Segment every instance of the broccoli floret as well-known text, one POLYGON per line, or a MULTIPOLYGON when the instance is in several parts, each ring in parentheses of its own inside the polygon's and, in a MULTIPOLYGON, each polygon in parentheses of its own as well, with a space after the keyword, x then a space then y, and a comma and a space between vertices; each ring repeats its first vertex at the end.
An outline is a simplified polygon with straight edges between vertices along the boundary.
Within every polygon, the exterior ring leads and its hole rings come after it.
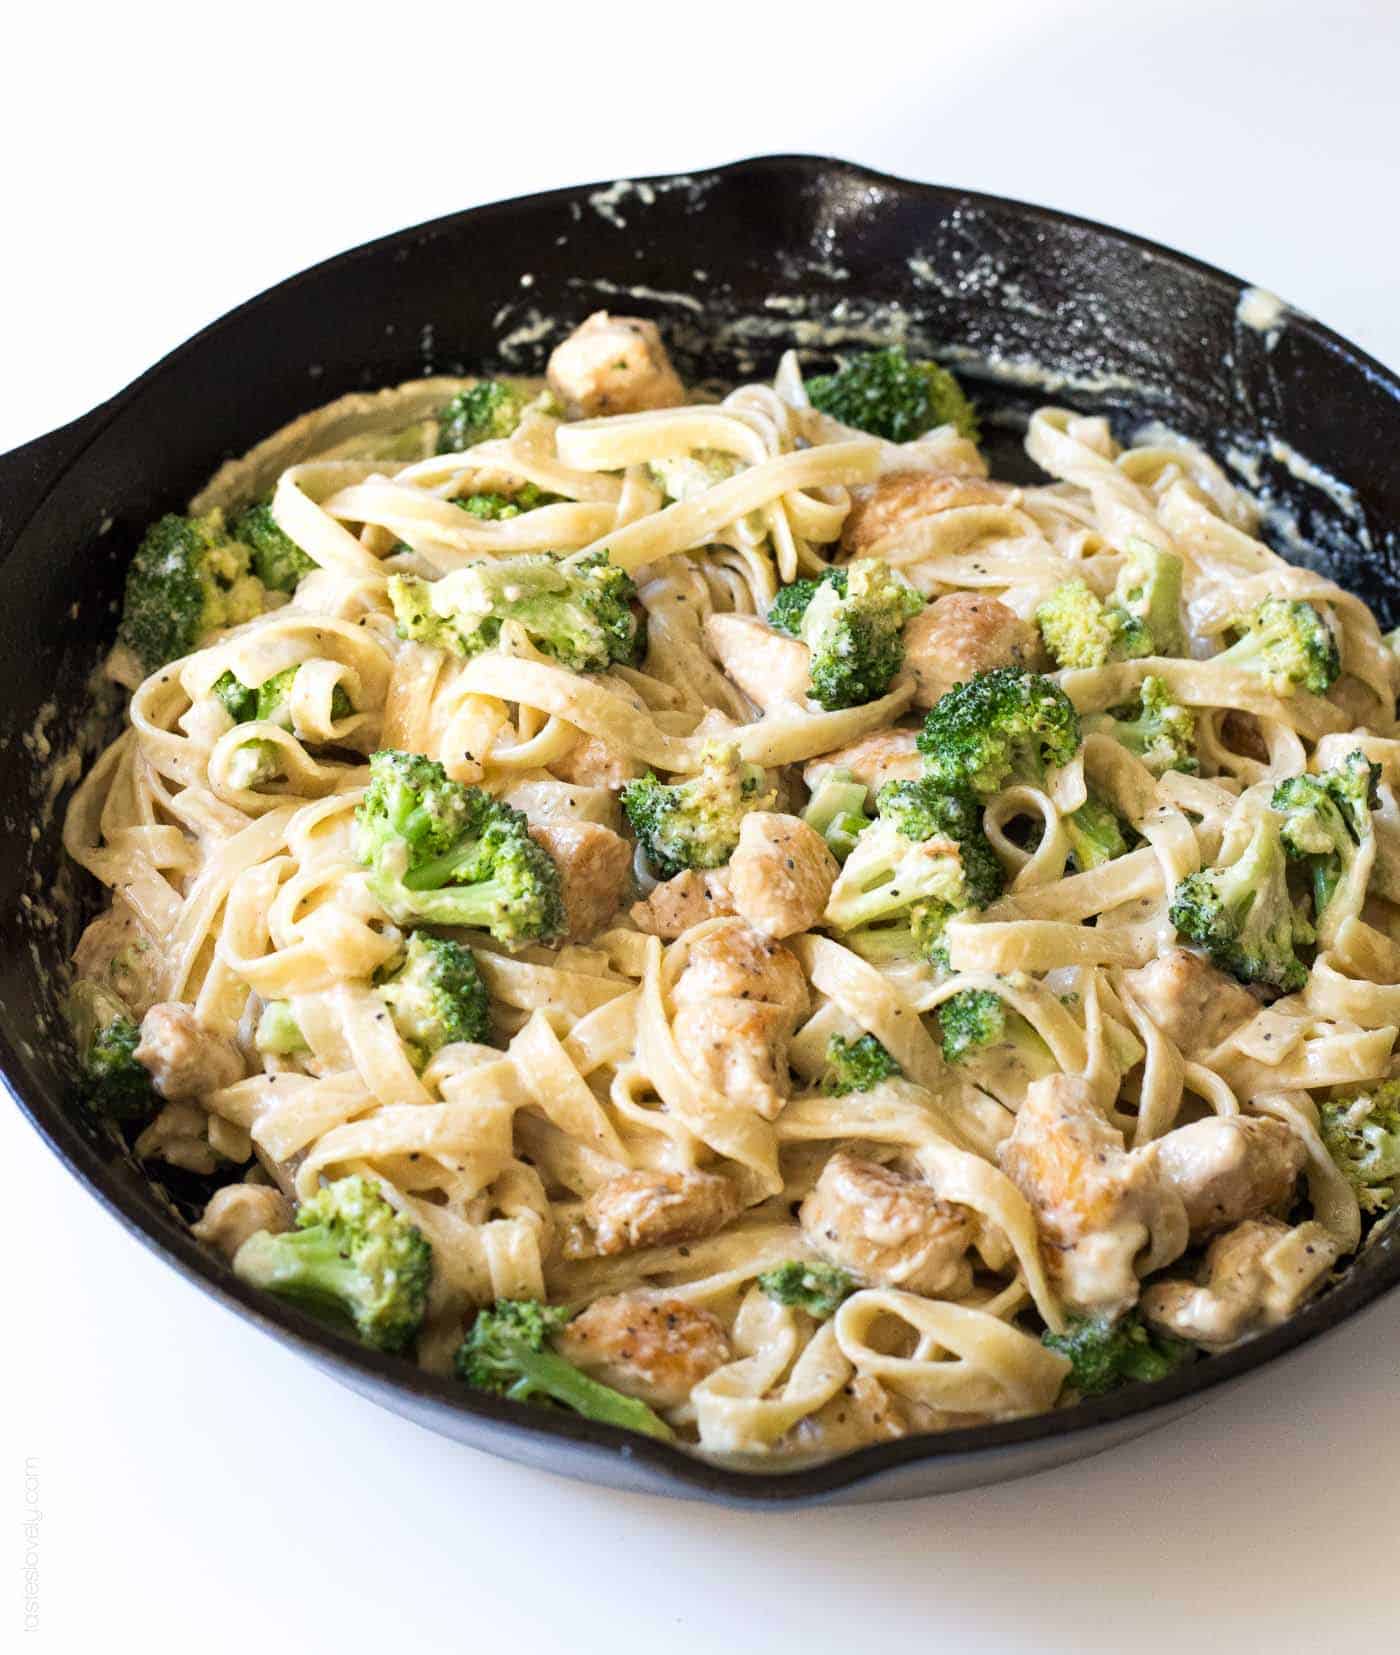
POLYGON ((1149 1332, 1136 1311, 1114 1323, 1106 1316, 1072 1317, 1063 1333, 1044 1332, 1042 1343, 1070 1360, 1071 1369, 1065 1383, 1086 1397, 1103 1394, 1127 1383, 1159 1381, 1195 1356, 1190 1344, 1149 1332))
POLYGON ((1049 767, 1067 765, 1080 745, 1080 722, 1071 701, 1055 683, 1043 676, 1013 668, 1000 668, 977 676, 945 693, 928 713, 917 743, 925 758, 925 774, 950 791, 968 791, 985 800, 1015 782, 1040 786, 1049 767))
POLYGON ((242 683, 231 670, 226 670, 212 686, 212 693, 219 700, 236 724, 251 721, 257 717, 258 691, 242 683))
POLYGON ((1049 1049, 1030 1023, 992 990, 968 989, 952 995, 937 1007, 944 1059, 954 1065, 1001 1046, 1010 1047, 1015 1057, 1034 1079, 1058 1072, 1059 1066, 1049 1049))
POLYGON ((1337 645, 1322 615, 1311 603, 1274 597, 1265 599, 1234 627, 1243 634, 1238 641, 1212 659, 1213 665, 1233 667, 1251 674, 1274 695, 1287 696, 1299 688, 1323 696, 1339 676, 1341 665, 1337 645))
POLYGON ((1107 734, 1136 756, 1153 775, 1159 777, 1171 769, 1194 775, 1200 767, 1195 755, 1196 716, 1190 708, 1174 703, 1165 680, 1153 675, 1144 677, 1137 702, 1115 709, 1111 714, 1098 714, 1084 722, 1085 733, 1107 734))
POLYGON ((1126 853, 1129 848, 1120 819, 1110 805, 1091 789, 1084 804, 1063 820, 1076 868, 1082 872, 1100 866, 1126 853))
POLYGON ((522 393, 503 381, 483 380, 458 394, 439 410, 437 449, 438 454, 457 453, 486 440, 511 436, 518 425, 527 404, 522 393))
POLYGON ((234 538, 250 549, 254 573, 268 589, 289 593, 294 591, 302 578, 318 566, 276 523, 269 504, 261 503, 246 510, 234 524, 234 538))
POLYGON ((951 372, 932 361, 910 360, 902 347, 896 346, 860 355, 842 363, 836 373, 809 378, 805 386, 812 405, 842 423, 895 442, 908 442, 939 426, 953 424, 961 435, 975 442, 979 436, 976 412, 951 372))
POLYGON ((820 1091, 829 1096, 842 1096, 853 1093, 870 1091, 887 1079, 900 1077, 903 1071, 888 1049, 872 1034, 866 1033, 851 1041, 835 1033, 828 1040, 824 1067, 819 1081, 820 1091))
POLYGON ((350 1175, 326 1185, 298 1208, 295 1230, 277 1235, 261 1230, 246 1240, 235 1256, 233 1269, 241 1280, 339 1320, 348 1319, 365 1343, 385 1351, 401 1351, 415 1338, 425 1310, 432 1265, 431 1248, 419 1229, 389 1203, 370 1180, 350 1175))
POLYGON ((155 1113, 160 1101, 147 1070, 134 1056, 140 1040, 139 1027, 120 998, 94 981, 80 978, 69 993, 65 1008, 78 1056, 84 1096, 93 1108, 110 1118, 125 1122, 143 1122, 155 1113))
POLYGON ((984 907, 1001 895, 1005 877, 983 829, 980 807, 969 795, 942 791, 929 779, 886 783, 877 797, 878 820, 862 833, 832 890, 824 918, 826 923, 843 934, 842 942, 873 961, 920 958, 934 964, 945 964, 943 931, 949 919, 968 907, 984 907))
POLYGON ((1400 1200, 1400 1080, 1390 1080, 1364 1090, 1328 1100, 1320 1105, 1321 1135, 1329 1154, 1356 1191, 1362 1210, 1369 1212, 1383 1211, 1400 1200))
POLYGON ((119 639, 137 656, 146 672, 192 652, 207 632, 248 620, 262 611, 266 590, 250 570, 250 550, 227 536, 221 511, 197 518, 166 515, 149 528, 128 569, 119 639))
MULTIPOLYGON (((293 728, 289 701, 293 682, 300 667, 294 665, 268 679, 255 689, 244 684, 230 671, 225 671, 212 687, 212 692, 237 723, 253 721, 271 722, 288 729, 293 728)), ((332 693, 331 716, 337 721, 351 716, 355 709, 342 683, 337 683, 332 693)))
POLYGON ((828 1320, 857 1288, 857 1283, 847 1271, 827 1263, 790 1260, 758 1275, 756 1284, 766 1296, 780 1304, 802 1310, 819 1321, 828 1320))
POLYGON ((1112 661, 1136 658, 1153 653, 1150 639, 1142 624, 1122 610, 1101 601, 1082 579, 1074 578, 1055 587, 1034 612, 1044 643, 1060 667, 1075 669, 1098 668, 1112 661))
POLYGON ((472 1387, 518 1401, 556 1403, 598 1423, 612 1425, 664 1441, 672 1441, 675 1433, 650 1408, 586 1375, 550 1347, 551 1338, 571 1319, 569 1311, 561 1307, 549 1307, 535 1300, 504 1300, 478 1312, 467 1337, 455 1355, 456 1376, 472 1387))
POLYGON ((637 591, 630 576, 601 551, 563 561, 547 554, 530 554, 475 563, 428 583, 414 576, 392 576, 387 586, 401 636, 467 656, 495 647, 504 621, 516 621, 537 647, 575 672, 605 671, 615 663, 635 664, 645 640, 633 606, 637 591))
POLYGON ((816 581, 799 581, 779 590, 767 613, 771 625, 800 637, 811 653, 811 698, 828 711, 864 704, 884 694, 903 661, 902 628, 923 607, 924 599, 910 583, 878 559, 859 559, 839 570, 828 570, 816 581))
POLYGON ((1186 644, 1182 615, 1183 564, 1180 557, 1134 535, 1127 540, 1127 554, 1115 585, 1112 607, 1140 629, 1150 647, 1144 652, 1157 656, 1182 655, 1186 644))
POLYGON ((751 811, 772 809, 777 795, 766 788, 763 769, 743 761, 733 743, 711 742, 703 749, 701 769, 694 775, 667 785, 651 773, 625 784, 621 791, 621 804, 653 870, 665 879, 686 869, 708 869, 726 864, 738 843, 742 817, 751 811))
POLYGON ((1304 863, 1312 878, 1315 917, 1320 918, 1353 863, 1361 844, 1372 834, 1370 811, 1374 808, 1381 769, 1357 749, 1331 771, 1296 776, 1278 784, 1271 798, 1272 808, 1283 815, 1281 837, 1289 857, 1304 863))
POLYGON ((666 457, 649 462, 647 468, 652 478, 670 503, 696 498, 737 473, 740 464, 732 455, 712 450, 698 450, 691 454, 666 457))
POLYGON ((556 503, 561 497, 540 490, 534 483, 524 482, 514 493, 480 492, 456 499, 454 503, 470 515, 484 521, 506 521, 548 504, 556 503))
POLYGON ((280 1056, 295 1056, 310 1049, 288 1001, 284 1000, 272 1000, 265 1005, 259 1019, 255 1036, 255 1043, 259 1051, 280 1056))
POLYGON ((1308 970, 1295 953, 1296 944, 1311 940, 1311 930, 1295 912, 1287 886, 1286 859, 1277 815, 1264 811, 1242 855, 1228 866, 1209 868, 1188 876, 1176 886, 1168 913, 1179 935, 1205 949, 1216 965, 1245 982, 1259 983, 1286 992, 1295 992, 1307 982, 1308 970))
POLYGON ((844 862, 854 846, 859 835, 870 824, 871 818, 866 812, 867 788, 846 769, 835 768, 824 775, 802 813, 802 819, 823 837, 838 861, 844 862))
POLYGON ((456 1042, 485 1043, 489 1032, 488 993, 470 950, 459 943, 420 931, 411 935, 403 961, 378 990, 419 1068, 445 1044, 456 1042))
POLYGON ((416 755, 383 748, 370 759, 370 785, 356 812, 355 854, 370 870, 368 886, 394 920, 485 929, 508 946, 557 939, 565 929, 560 874, 551 856, 529 836, 526 816, 479 789, 452 782, 438 762, 416 755))

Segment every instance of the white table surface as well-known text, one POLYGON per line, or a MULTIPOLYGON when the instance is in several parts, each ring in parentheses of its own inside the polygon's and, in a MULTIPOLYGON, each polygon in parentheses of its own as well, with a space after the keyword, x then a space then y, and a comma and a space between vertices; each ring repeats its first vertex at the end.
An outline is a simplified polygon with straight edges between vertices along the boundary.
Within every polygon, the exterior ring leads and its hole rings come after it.
MULTIPOLYGON (((1400 1311, 1382 1311, 1186 1421, 1094 1462, 990 1491, 884 1508, 750 1515, 598 1491, 508 1466, 433 1437, 350 1395, 203 1299, 99 1211, 10 1109, 0 1108, 0 1248, 9 1263, 3 1366, 0 1645, 20 1648, 25 1463, 38 1478, 40 1622, 22 1646, 55 1650, 325 1650, 774 1651, 907 1648, 1153 1654, 1193 1636, 1272 1653, 1388 1647, 1400 1520, 1400 1311)), ((459 4, 408 8, 252 6, 205 16, 195 7, 26 8, 6 21, 5 230, 0 252, 0 449, 74 417, 250 292, 360 240, 476 202, 573 181, 689 168, 762 151, 836 152, 892 171, 1051 203, 1176 245, 1275 289, 1392 364, 1400 361, 1396 196, 1400 7, 1390 0, 1319 7, 1278 0, 1147 8, 1069 0, 913 11, 739 7, 577 9, 550 38, 544 15, 459 4)))

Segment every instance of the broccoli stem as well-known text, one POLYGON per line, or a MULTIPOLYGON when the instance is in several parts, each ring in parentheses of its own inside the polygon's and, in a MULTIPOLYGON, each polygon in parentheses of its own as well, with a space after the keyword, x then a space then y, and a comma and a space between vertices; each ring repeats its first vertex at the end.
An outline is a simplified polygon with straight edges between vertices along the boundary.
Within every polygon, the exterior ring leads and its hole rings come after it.
POLYGON ((512 1353, 521 1371, 521 1377, 503 1393, 514 1400, 525 1401, 542 1392, 557 1402, 596 1422, 612 1425, 666 1442, 674 1441, 674 1431, 642 1401, 626 1396, 595 1380, 552 1351, 532 1351, 516 1340, 512 1353))

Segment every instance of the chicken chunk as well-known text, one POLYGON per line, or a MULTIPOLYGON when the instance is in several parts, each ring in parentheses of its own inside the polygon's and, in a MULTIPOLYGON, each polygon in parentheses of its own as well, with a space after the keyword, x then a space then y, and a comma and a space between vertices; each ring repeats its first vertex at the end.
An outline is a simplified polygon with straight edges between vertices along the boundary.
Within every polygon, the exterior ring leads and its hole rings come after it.
POLYGON ((293 1216, 292 1205, 280 1191, 270 1186, 239 1183, 219 1189, 208 1202, 200 1219, 191 1226, 191 1233, 199 1240, 212 1246, 231 1261, 244 1242, 257 1232, 282 1233, 291 1228, 293 1216))
POLYGON ((923 773, 923 759, 916 746, 916 731, 895 728, 876 732, 842 748, 813 759, 803 770, 804 782, 813 792, 832 769, 845 769, 866 786, 872 796, 887 782, 894 780, 914 780, 923 773))
POLYGON ((1302 1140, 1281 1119, 1237 1116, 1204 1119, 1167 1133, 1156 1143, 1161 1173, 1183 1199, 1193 1241, 1210 1236, 1245 1219, 1257 1217, 1286 1202, 1308 1157, 1302 1140))
POLYGON ((656 325, 648 320, 598 311, 591 315, 551 353, 547 367, 548 384, 571 418, 588 418, 678 406, 685 401, 685 389, 670 362, 656 325))
POLYGON ((766 711, 779 704, 802 704, 810 686, 810 656, 806 645, 753 616, 737 614, 713 614, 705 619, 704 633, 707 644, 727 675, 755 705, 766 711))
POLYGON ((1125 972, 1124 980, 1129 990, 1161 1032, 1192 1060, 1213 1049, 1231 1032, 1259 1012, 1259 1003, 1237 982, 1186 948, 1174 948, 1143 967, 1125 972))
POLYGON ((673 999, 679 1004, 688 1003, 706 1005, 726 1000, 761 1001, 783 1008, 793 1024, 808 1011, 809 999, 805 977, 795 956, 787 948, 738 921, 705 935, 691 948, 684 968, 673 989, 673 999))
POLYGON ((1011 1134, 998 1146, 999 1165, 1034 1208, 1049 1269, 1057 1277, 1064 1298, 1074 1309, 1116 1316, 1133 1305, 1138 1293, 1137 1271, 1161 1267, 1180 1255, 1188 1241, 1188 1226, 1182 1198, 1161 1176, 1155 1145, 1128 1153, 1121 1133, 1097 1110, 1088 1085, 1078 1077, 1054 1075, 1030 1085, 1011 1134))
POLYGON ((684 1172, 629 1171, 611 1179, 595 1189, 584 1204, 584 1218, 594 1232, 597 1253, 606 1256, 634 1249, 695 1239, 714 1233, 738 1214, 738 1201, 733 1186, 720 1175, 696 1170, 684 1172))
POLYGON ((739 841, 728 866, 734 907, 755 930, 776 939, 808 931, 822 916, 840 867, 822 836, 800 818, 778 812, 752 811, 742 818, 739 841))
POLYGON ((973 1214, 963 1206, 942 1200, 930 1186, 867 1159, 840 1150, 829 1159, 799 1212, 799 1221, 807 1244, 866 1283, 937 1297, 960 1297, 971 1287, 972 1269, 966 1255, 975 1235, 973 1214))
POLYGON ((221 1159, 210 1140, 211 1117, 193 1102, 171 1102, 166 1104, 137 1137, 134 1146, 136 1157, 142 1161, 158 1160, 201 1176, 212 1176, 220 1169, 221 1159))
POLYGON ((150 1073, 157 1092, 170 1101, 192 1100, 233 1084, 244 1075, 244 1060, 232 1040, 199 1026, 192 1007, 177 1001, 153 1005, 146 1013, 140 1025, 140 1040, 133 1055, 150 1073))
POLYGON ((627 841, 611 830, 593 822, 545 821, 531 823, 530 836, 549 853, 560 871, 568 939, 582 942, 596 935, 623 906, 631 870, 632 850, 627 841))
POLYGON ((94 981, 115 993, 126 1005, 135 1019, 141 1019, 156 999, 161 958, 130 906, 118 897, 109 910, 90 923, 83 932, 72 958, 77 977, 94 981))
POLYGON ((690 928, 712 918, 730 916, 736 912, 727 868, 709 870, 686 870, 657 885, 646 900, 634 903, 629 916, 640 931, 669 940, 677 937, 690 928))
POLYGON ((841 547, 846 559, 874 555, 877 549, 886 553, 899 544, 913 526, 938 513, 970 506, 1000 505, 1007 494, 1005 487, 976 477, 942 476, 922 471, 907 470, 886 472, 877 482, 858 491, 842 528, 841 547))
POLYGON ((676 1010, 672 1029, 681 1059, 695 1077, 736 1104, 748 1107, 768 1121, 776 1118, 792 1088, 788 1068, 788 1043, 793 1025, 789 1012, 781 1006, 755 1001, 722 1001, 682 1004, 676 1010))
MULTIPOLYGON (((560 781, 577 787, 616 790, 644 773, 645 767, 624 751, 598 736, 584 733, 566 753, 548 765, 550 774, 560 781)), ((645 710, 645 703, 632 686, 614 675, 602 675, 595 683, 639 710, 645 710)))
POLYGON ((1288 1319, 1320 1286, 1342 1250, 1336 1240, 1320 1224, 1310 1221, 1292 1228, 1273 1218, 1249 1219, 1216 1238, 1206 1251, 1202 1281, 1167 1280, 1148 1286, 1141 1298, 1143 1317, 1158 1330, 1210 1350, 1219 1350, 1288 1319))
POLYGON ((779 1452, 795 1456, 816 1455, 831 1457, 868 1444, 900 1438, 909 1430, 904 1404, 870 1375, 856 1375, 825 1404, 799 1422, 777 1445, 779 1452))
POLYGON ((676 1298, 654 1300, 633 1294, 620 1294, 596 1300, 566 1325, 556 1341, 556 1350, 570 1362, 598 1380, 659 1410, 683 1405, 696 1385, 733 1358, 721 1325, 713 1315, 676 1298))
POLYGON ((1034 668, 1041 654, 1037 631, 998 599, 969 592, 956 592, 937 598, 906 624, 903 634, 905 668, 916 678, 915 706, 931 708, 948 690, 982 672, 1005 667, 1034 668))

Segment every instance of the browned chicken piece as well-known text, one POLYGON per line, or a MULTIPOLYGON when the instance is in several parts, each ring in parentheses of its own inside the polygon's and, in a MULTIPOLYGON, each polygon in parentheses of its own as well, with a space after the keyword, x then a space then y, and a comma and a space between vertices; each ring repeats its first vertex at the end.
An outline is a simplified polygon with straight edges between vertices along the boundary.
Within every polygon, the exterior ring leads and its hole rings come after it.
POLYGON ((192 1100, 235 1083, 245 1075, 244 1060, 231 1039, 199 1026, 192 1006, 177 1002, 155 1004, 146 1013, 140 1025, 140 1041, 133 1055, 150 1073, 157 1092, 170 1101, 192 1100))
POLYGON ((842 528, 841 547, 846 559, 872 555, 878 550, 888 552, 911 526, 938 513, 963 507, 997 505, 1005 501, 1005 487, 977 478, 939 475, 912 470, 887 472, 873 484, 855 491, 855 498, 842 528))
POLYGON ((923 759, 917 748, 915 731, 896 728, 875 732, 843 748, 824 754, 808 763, 803 772, 804 782, 813 792, 832 769, 846 769, 873 794, 888 781, 917 779, 923 772, 923 759))
POLYGON ((714 1316, 677 1298, 654 1300, 628 1293, 597 1299, 563 1328, 555 1347, 564 1358, 598 1380, 659 1410, 683 1405, 696 1385, 733 1358, 721 1325, 714 1316))
POLYGON ((1161 1177, 1155 1145, 1128 1153, 1121 1133, 1097 1110, 1089 1086, 1079 1077, 1055 1075, 1030 1085, 1011 1134, 998 1148, 998 1163, 1034 1209, 1049 1267, 1067 1303, 1074 1309, 1117 1315, 1133 1305, 1139 1292, 1135 1262, 1151 1247, 1142 1265, 1160 1267, 1181 1254, 1187 1244, 1188 1228, 1182 1200, 1161 1177))
POLYGON ((671 941, 693 926, 713 918, 732 916, 735 910, 728 869, 687 870, 656 886, 647 899, 633 904, 629 915, 639 930, 671 941))
POLYGON ((867 1444, 895 1439, 907 1433, 905 1405, 870 1375, 856 1375, 821 1408, 802 1420, 780 1441, 779 1450, 798 1456, 807 1454, 833 1456, 867 1444))
POLYGON ((973 1214, 961 1205, 942 1200, 930 1186, 866 1159, 841 1151, 831 1156, 800 1210, 799 1219, 807 1243, 828 1259, 870 1284, 901 1289, 931 1297, 961 1297, 972 1285, 972 1270, 966 1256, 974 1236, 973 1214))
POLYGON ((739 842, 728 865, 733 906, 754 929, 770 937, 781 938, 807 931, 821 918, 840 867, 821 835, 799 817, 771 811, 751 811, 742 818, 739 842))
POLYGON ((548 821, 532 823, 529 835, 550 854, 560 871, 568 939, 582 942, 596 935, 623 906, 630 876, 632 851, 627 841, 610 829, 591 822, 548 821))
POLYGON ((84 931, 72 956, 76 977, 96 981, 122 999, 135 1019, 140 1020, 155 1001, 162 958, 144 931, 130 906, 118 897, 109 910, 90 923, 84 931))
POLYGON ((1240 984, 1185 948, 1174 948, 1145 966, 1125 973, 1124 982, 1159 1030, 1189 1058, 1196 1059, 1214 1048, 1233 1030, 1255 1015, 1261 1006, 1240 984))
POLYGON ((1041 656, 1037 631, 998 599, 969 592, 956 592, 937 598, 906 624, 903 634, 904 666, 916 678, 915 706, 929 708, 957 684, 967 681, 979 673, 1003 667, 1035 668, 1041 656))
POLYGON ((1245 1219, 1257 1217, 1284 1203, 1293 1190, 1308 1155, 1301 1139, 1281 1119, 1237 1116, 1204 1119, 1165 1134, 1156 1144, 1161 1173, 1183 1199, 1193 1241, 1208 1237, 1245 1219))
POLYGON ((753 616, 736 614, 714 614, 707 617, 703 625, 706 643, 728 677, 759 707, 765 711, 778 704, 803 704, 810 684, 810 659, 806 645, 753 616))
POLYGON ((792 1088, 788 1068, 788 1044, 794 1023, 786 1008, 760 1001, 718 1001, 682 1004, 675 1010, 673 1032, 680 1057, 695 1077, 733 1102, 751 1109, 769 1121, 776 1118, 792 1088))
POLYGON ((547 367, 548 384, 571 418, 588 418, 678 406, 685 401, 685 390, 670 362, 655 323, 645 319, 611 315, 604 310, 593 313, 551 353, 547 367))
POLYGON ((1153 1283, 1142 1292, 1141 1311, 1151 1327, 1209 1350, 1219 1350, 1286 1320, 1318 1289, 1340 1253, 1339 1243, 1319 1224, 1309 1221, 1292 1228, 1275 1218, 1249 1219, 1216 1238, 1207 1249, 1201 1281, 1170 1280, 1153 1283))
POLYGON ((258 1232, 281 1233, 291 1228, 293 1217, 292 1205, 280 1191, 270 1186, 239 1183, 217 1190, 207 1204, 201 1217, 191 1228, 191 1233, 199 1240, 214 1247, 231 1261, 239 1249, 250 1236, 258 1232))
POLYGON ((158 1160, 202 1176, 212 1176, 220 1169, 221 1161, 210 1141, 210 1117, 203 1108, 192 1102, 169 1102, 163 1107, 137 1137, 133 1150, 140 1161, 158 1160))
POLYGON ((672 992, 676 1003, 712 1004, 721 1001, 763 1001, 782 1008, 794 1024, 808 1009, 809 1001, 806 980, 796 957, 781 944, 738 922, 719 928, 696 941, 688 955, 685 966, 672 992))
POLYGON ((685 1172, 628 1171, 595 1188, 584 1204, 584 1217, 594 1232, 597 1253, 606 1256, 630 1250, 695 1239, 714 1233, 738 1213, 738 1199, 731 1183, 718 1175, 697 1170, 685 1172))

